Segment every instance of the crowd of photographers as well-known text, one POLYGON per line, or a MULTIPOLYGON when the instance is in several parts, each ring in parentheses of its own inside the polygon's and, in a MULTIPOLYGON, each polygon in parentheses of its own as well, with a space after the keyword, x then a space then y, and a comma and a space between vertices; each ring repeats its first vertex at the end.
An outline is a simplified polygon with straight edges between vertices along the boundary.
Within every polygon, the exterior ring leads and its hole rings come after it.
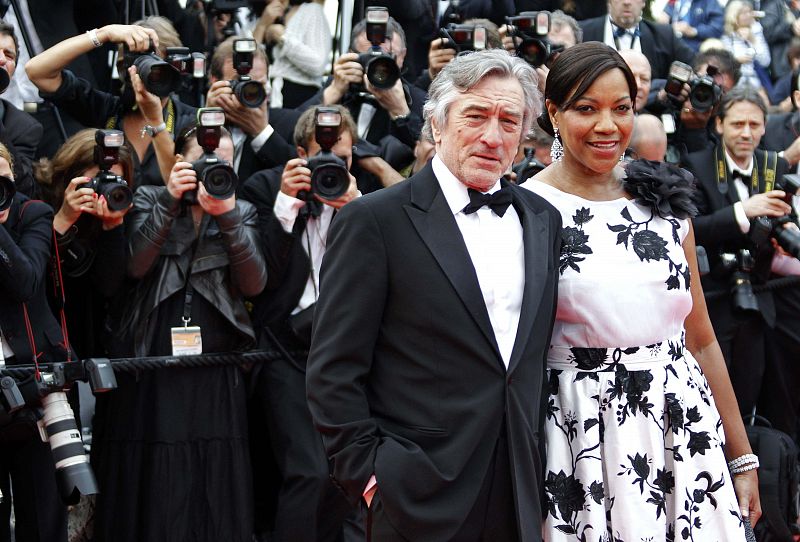
MULTIPOLYGON (((637 79, 636 126, 625 160, 640 158, 680 164, 696 174, 699 216, 695 226, 709 309, 744 414, 757 410, 797 440, 800 339, 800 283, 784 277, 800 276, 800 241, 793 204, 800 177, 793 176, 800 158, 800 1, 670 0, 662 12, 645 13, 645 0, 571 1, 382 1, 355 16, 349 51, 330 60, 331 42, 320 1, 257 1, 155 2, 163 15, 118 25, 127 10, 94 13, 97 28, 79 28, 69 12, 70 36, 47 33, 53 17, 64 17, 63 5, 46 14, 34 1, 14 0, 0 24, 0 92, 0 172, 0 366, 36 365, 30 377, 0 379, 0 542, 11 540, 11 505, 17 541, 67 541, 67 504, 76 504, 80 495, 97 494, 89 540, 365 541, 362 504, 348 502, 330 481, 326 455, 306 407, 304 370, 328 229, 338 209, 360 195, 397 183, 426 166, 434 146, 421 135, 422 109, 431 80, 457 54, 485 48, 504 48, 535 66, 543 88, 550 63, 561 51, 583 41, 602 41, 620 51, 637 79), (186 367, 115 374, 102 359, 242 352, 255 349, 279 353, 275 361, 245 365, 186 367), (74 382, 89 379, 96 394, 90 468, 73 411, 79 412, 74 382)), ((509 178, 521 184, 550 163, 552 137, 536 129, 522 143, 509 178)))

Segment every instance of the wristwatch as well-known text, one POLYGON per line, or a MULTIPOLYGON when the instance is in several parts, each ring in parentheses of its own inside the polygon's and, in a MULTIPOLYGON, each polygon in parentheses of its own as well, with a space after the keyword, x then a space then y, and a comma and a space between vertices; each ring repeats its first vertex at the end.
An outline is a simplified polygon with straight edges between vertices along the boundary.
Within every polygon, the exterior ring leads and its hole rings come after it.
POLYGON ((153 125, 147 124, 141 129, 141 134, 142 139, 145 135, 149 135, 152 138, 156 136, 159 133, 166 130, 166 124, 163 122, 158 125, 154 127, 153 125))

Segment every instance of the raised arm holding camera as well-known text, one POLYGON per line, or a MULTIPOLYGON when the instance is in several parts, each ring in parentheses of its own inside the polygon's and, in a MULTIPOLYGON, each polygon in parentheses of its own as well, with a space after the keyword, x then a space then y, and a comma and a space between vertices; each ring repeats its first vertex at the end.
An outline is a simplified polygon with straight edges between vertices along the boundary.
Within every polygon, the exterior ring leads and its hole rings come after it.
POLYGON ((328 463, 320 436, 313 427, 305 400, 305 356, 296 354, 307 350, 310 344, 312 318, 319 291, 320 268, 326 249, 328 232, 335 212, 357 196, 355 179, 348 171, 352 163, 352 147, 356 136, 355 124, 345 108, 338 106, 317 106, 303 113, 298 122, 295 133, 298 157, 289 161, 283 169, 277 168, 260 172, 246 181, 242 196, 256 205, 269 277, 266 290, 254 300, 253 317, 261 348, 283 352, 285 357, 259 367, 253 375, 257 395, 267 423, 282 482, 278 499, 273 540, 299 542, 332 542, 339 539, 345 519, 354 515, 358 509, 350 506, 328 478, 328 463))
POLYGON ((26 71, 32 82, 39 88, 41 96, 62 108, 87 127, 121 129, 134 149, 135 174, 131 184, 135 187, 145 184, 163 185, 173 164, 174 151, 173 136, 194 120, 195 108, 184 104, 173 94, 180 86, 182 72, 192 69, 182 49, 176 54, 168 49, 182 47, 176 32, 168 20, 161 17, 150 17, 133 25, 108 25, 62 41, 28 61, 26 71), (76 77, 71 71, 64 69, 70 62, 105 43, 121 44, 119 69, 125 81, 122 97, 117 97, 94 88, 88 81, 76 77))

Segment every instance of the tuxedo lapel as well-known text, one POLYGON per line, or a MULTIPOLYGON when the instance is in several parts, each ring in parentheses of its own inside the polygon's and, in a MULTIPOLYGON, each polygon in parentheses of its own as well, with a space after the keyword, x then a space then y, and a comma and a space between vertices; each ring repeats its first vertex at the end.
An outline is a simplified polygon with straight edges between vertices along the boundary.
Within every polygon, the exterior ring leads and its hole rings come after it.
POLYGON ((520 196, 519 191, 524 189, 511 185, 514 196, 514 207, 520 217, 522 223, 523 237, 525 280, 519 322, 509 365, 509 372, 513 371, 515 367, 519 362, 530 336, 533 331, 532 327, 540 305, 542 294, 546 279, 549 249, 548 244, 548 223, 543 218, 542 213, 537 213, 526 204, 520 196))
POLYGON ((417 232, 434 257, 452 285, 496 355, 498 362, 502 364, 502 360, 474 267, 462 235, 449 206, 429 163, 421 172, 408 181, 411 185, 411 204, 403 206, 417 232))

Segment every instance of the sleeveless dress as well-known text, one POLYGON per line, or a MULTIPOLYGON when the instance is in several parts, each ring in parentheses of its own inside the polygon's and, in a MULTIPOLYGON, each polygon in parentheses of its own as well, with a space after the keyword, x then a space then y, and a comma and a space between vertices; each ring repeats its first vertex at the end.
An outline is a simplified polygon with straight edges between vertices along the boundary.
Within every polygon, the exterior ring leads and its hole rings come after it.
POLYGON ((689 270, 681 244, 690 230, 688 220, 659 216, 652 208, 624 198, 608 201, 588 201, 532 179, 523 185, 546 199, 560 211, 563 221, 557 314, 548 360, 549 395, 545 421, 546 457, 545 489, 547 501, 544 540, 623 542, 691 540, 695 542, 729 542, 745 540, 743 525, 723 451, 724 436, 721 421, 708 384, 697 362, 685 347, 683 324, 692 307, 689 270))

